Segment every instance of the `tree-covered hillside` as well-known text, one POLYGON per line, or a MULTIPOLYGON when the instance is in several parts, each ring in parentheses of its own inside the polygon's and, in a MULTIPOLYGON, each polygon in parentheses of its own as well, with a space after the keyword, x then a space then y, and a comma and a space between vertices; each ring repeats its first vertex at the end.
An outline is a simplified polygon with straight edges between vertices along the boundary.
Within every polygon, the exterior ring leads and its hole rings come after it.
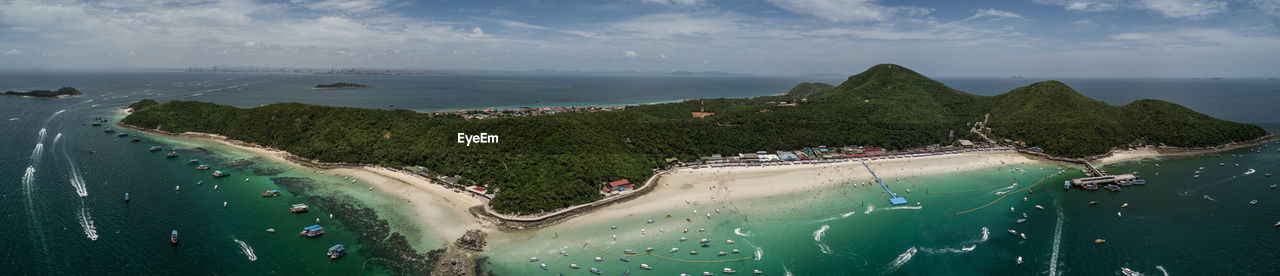
POLYGON ((491 204, 497 211, 528 214, 597 200, 602 182, 620 179, 643 182, 671 156, 690 161, 702 155, 795 149, 820 145, 871 145, 893 149, 952 143, 956 139, 977 139, 965 123, 980 121, 990 112, 993 135, 1041 146, 1050 154, 1072 157, 1088 156, 1136 141, 1177 146, 1200 146, 1247 140, 1266 135, 1260 127, 1218 120, 1163 101, 1145 100, 1118 107, 1085 98, 1060 82, 1036 83, 999 96, 983 97, 958 91, 901 66, 888 64, 875 66, 837 86, 801 83, 786 94, 745 99, 709 99, 630 107, 621 111, 561 114, 544 116, 466 120, 456 117, 436 117, 410 111, 332 107, 290 103, 244 108, 197 102, 174 101, 156 105, 142 102, 122 123, 172 132, 193 131, 211 133, 282 149, 297 155, 322 161, 423 166, 440 175, 461 175, 470 182, 501 191, 491 204), (499 143, 466 145, 457 143, 458 133, 499 135, 499 143), (807 97, 809 102, 790 107, 777 103, 807 97), (717 114, 694 119, 690 113, 702 109, 717 114))

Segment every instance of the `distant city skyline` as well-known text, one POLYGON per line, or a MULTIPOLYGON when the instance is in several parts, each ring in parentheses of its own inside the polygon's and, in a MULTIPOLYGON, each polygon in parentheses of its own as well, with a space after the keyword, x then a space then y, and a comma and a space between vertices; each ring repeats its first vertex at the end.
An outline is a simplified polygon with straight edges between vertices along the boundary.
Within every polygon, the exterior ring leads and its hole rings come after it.
POLYGON ((485 1, 309 0, 151 1, 50 1, 0 0, 0 69, 169 68, 225 66, 526 71, 530 70, 589 71, 713 71, 774 75, 824 74, 849 75, 880 63, 894 63, 936 76, 1122 77, 1280 77, 1280 0, 1029 0, 1025 1, 865 0, 755 0, 485 1))

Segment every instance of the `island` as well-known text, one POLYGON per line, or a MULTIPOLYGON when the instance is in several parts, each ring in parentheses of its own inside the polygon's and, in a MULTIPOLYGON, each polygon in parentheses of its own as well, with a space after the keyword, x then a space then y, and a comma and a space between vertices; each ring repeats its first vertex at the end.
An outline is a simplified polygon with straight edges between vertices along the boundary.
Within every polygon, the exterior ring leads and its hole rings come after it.
POLYGON ((1113 150, 1136 147, 1201 148, 1258 140, 1269 135, 1259 126, 1221 120, 1163 100, 1140 100, 1118 107, 1083 96, 1060 81, 1041 81, 996 96, 981 96, 959 91, 899 65, 881 63, 836 85, 804 82, 785 94, 749 98, 693 99, 680 102, 634 106, 610 111, 475 119, 410 111, 322 106, 297 103, 283 103, 247 108, 193 101, 145 102, 120 122, 127 127, 172 133, 199 132, 280 150, 304 159, 328 163, 370 164, 396 168, 420 168, 418 173, 458 187, 482 187, 492 198, 487 205, 498 213, 516 215, 548 214, 572 206, 596 202, 620 188, 641 190, 651 177, 668 168, 734 159, 757 160, 761 155, 786 156, 807 164, 862 156, 909 155, 965 147, 1010 147, 1052 158, 1079 160, 1107 154, 1113 150), (483 134, 502 137, 497 143, 460 145, 458 134, 483 134))
POLYGON ((320 84, 315 86, 314 89, 344 89, 365 88, 371 88, 372 86, 364 84, 355 83, 339 82, 328 84, 320 84))
POLYGON ((83 93, 72 87, 63 87, 55 91, 45 90, 35 90, 24 92, 7 91, 0 95, 34 98, 63 98, 83 95, 83 93))

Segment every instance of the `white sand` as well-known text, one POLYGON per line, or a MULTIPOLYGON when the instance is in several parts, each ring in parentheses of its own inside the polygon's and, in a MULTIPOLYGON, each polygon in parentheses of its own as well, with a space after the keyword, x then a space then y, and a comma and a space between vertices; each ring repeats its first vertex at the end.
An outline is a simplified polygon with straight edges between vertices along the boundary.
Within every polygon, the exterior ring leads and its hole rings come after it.
POLYGON ((1126 150, 1116 152, 1110 156, 1098 160, 1093 164, 1098 165, 1109 164, 1122 162, 1130 160, 1150 158, 1157 158, 1161 156, 1156 150, 1143 148, 1142 149, 1126 150))
MULTIPOLYGON (((657 211, 678 209, 687 206, 686 200, 697 203, 716 201, 749 199, 796 192, 812 191, 818 188, 852 181, 857 183, 874 182, 873 178, 859 162, 845 162, 813 165, 799 165, 760 167, 736 167, 701 169, 681 169, 668 174, 662 178, 654 191, 624 203, 612 205, 573 219, 572 223, 591 223, 609 219, 657 211)), ((882 180, 923 175, 959 172, 1017 164, 1036 164, 1044 162, 1011 152, 984 152, 869 161, 868 164, 882 180)), ((874 193, 881 193, 881 188, 865 190, 874 193)), ((894 190, 903 195, 904 191, 894 190)))

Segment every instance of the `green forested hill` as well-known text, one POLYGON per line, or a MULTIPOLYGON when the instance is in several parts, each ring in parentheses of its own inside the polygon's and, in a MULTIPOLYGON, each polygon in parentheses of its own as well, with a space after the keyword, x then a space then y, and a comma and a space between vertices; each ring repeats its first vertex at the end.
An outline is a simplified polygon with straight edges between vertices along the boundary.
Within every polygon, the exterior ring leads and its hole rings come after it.
POLYGON ((901 66, 877 65, 839 85, 801 83, 786 94, 745 99, 708 99, 632 107, 619 111, 471 120, 454 117, 436 117, 405 110, 364 109, 287 103, 245 109, 209 103, 176 101, 155 105, 148 102, 136 105, 136 111, 122 121, 127 124, 173 132, 195 131, 220 134, 236 139, 280 148, 300 156, 324 161, 423 166, 440 175, 457 175, 501 192, 491 205, 501 212, 534 213, 597 200, 602 182, 620 179, 642 182, 670 156, 692 161, 699 155, 794 149, 823 145, 871 145, 895 149, 954 142, 947 135, 953 129, 959 138, 976 139, 965 124, 991 113, 990 127, 996 137, 1020 140, 1044 147, 1049 154, 1072 157, 1092 155, 1136 141, 1177 146, 1200 146, 1247 140, 1266 135, 1260 127, 1219 120, 1164 101, 1144 100, 1117 107, 1083 97, 1061 82, 1041 82, 990 98, 958 91, 901 66), (458 145, 457 133, 478 134, 482 132, 501 137, 498 144, 458 145), (809 102, 796 106, 779 106, 776 102, 808 97, 809 102), (701 108, 717 114, 704 118, 692 118, 690 113, 701 108))

